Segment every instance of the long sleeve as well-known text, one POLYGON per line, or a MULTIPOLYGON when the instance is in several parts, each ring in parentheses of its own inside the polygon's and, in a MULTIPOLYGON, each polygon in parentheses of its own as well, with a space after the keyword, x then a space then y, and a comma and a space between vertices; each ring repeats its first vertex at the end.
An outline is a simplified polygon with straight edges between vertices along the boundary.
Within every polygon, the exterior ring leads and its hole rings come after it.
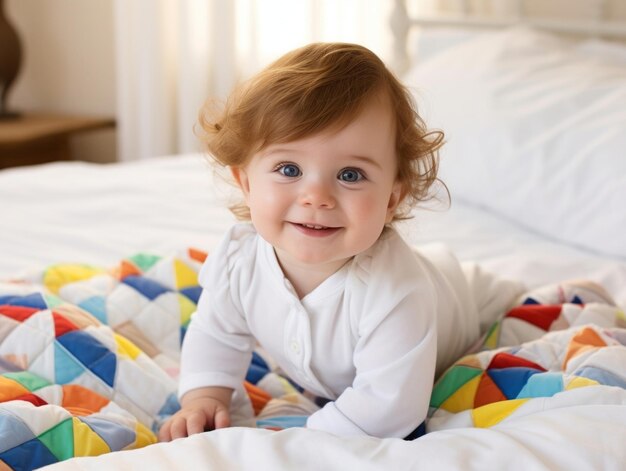
POLYGON ((181 370, 178 394, 181 398, 188 390, 210 386, 221 386, 236 389, 241 386, 249 364, 254 343, 243 314, 235 302, 236 294, 232 292, 237 287, 230 279, 231 272, 228 261, 228 255, 232 249, 231 232, 229 232, 224 242, 210 255, 202 269, 199 277, 203 290, 199 300, 197 310, 193 315, 182 346, 181 370))

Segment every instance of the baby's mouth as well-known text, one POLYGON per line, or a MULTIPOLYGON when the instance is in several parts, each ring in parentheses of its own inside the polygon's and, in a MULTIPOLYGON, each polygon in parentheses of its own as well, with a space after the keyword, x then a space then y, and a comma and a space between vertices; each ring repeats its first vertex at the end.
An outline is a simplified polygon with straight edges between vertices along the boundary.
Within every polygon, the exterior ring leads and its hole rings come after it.
POLYGON ((318 230, 327 229, 331 229, 328 227, 319 225, 307 224, 302 223, 298 225, 300 225, 307 228, 318 230))
POLYGON ((340 230, 340 227, 332 227, 315 224, 303 223, 297 223, 293 222, 292 225, 301 232, 307 235, 312 236, 325 236, 330 235, 340 230))

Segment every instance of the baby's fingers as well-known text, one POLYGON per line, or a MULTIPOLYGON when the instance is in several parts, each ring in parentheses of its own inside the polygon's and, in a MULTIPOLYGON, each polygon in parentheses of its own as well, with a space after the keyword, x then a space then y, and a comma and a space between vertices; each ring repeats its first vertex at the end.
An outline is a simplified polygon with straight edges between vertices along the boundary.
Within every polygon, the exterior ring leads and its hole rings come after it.
POLYGON ((176 417, 171 421, 170 430, 169 428, 170 436, 170 440, 174 440, 180 438, 188 436, 187 424, 188 420, 185 416, 181 417, 176 417))
POLYGON ((166 422, 164 423, 159 432, 159 440, 163 442, 171 441, 176 438, 180 438, 182 436, 186 436, 186 422, 185 418, 175 415, 166 422))
POLYGON ((187 420, 187 433, 189 436, 193 434, 205 432, 206 418, 203 414, 192 414, 187 420))
POLYGON ((170 428, 171 426, 171 420, 168 420, 161 428, 159 432, 159 440, 162 442, 166 442, 171 440, 170 428))
POLYGON ((230 426, 230 416, 228 410, 223 408, 218 408, 214 417, 215 429, 225 428, 230 426))

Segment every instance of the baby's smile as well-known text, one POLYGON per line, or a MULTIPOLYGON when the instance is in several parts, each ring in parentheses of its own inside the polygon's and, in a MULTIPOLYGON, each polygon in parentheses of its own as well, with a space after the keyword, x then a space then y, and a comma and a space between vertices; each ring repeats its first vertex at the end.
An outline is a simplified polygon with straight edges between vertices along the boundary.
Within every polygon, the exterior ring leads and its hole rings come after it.
POLYGON ((342 228, 338 227, 332 227, 315 224, 305 223, 301 223, 289 222, 294 227, 300 232, 308 236, 318 237, 322 237, 329 236, 337 232, 342 228))

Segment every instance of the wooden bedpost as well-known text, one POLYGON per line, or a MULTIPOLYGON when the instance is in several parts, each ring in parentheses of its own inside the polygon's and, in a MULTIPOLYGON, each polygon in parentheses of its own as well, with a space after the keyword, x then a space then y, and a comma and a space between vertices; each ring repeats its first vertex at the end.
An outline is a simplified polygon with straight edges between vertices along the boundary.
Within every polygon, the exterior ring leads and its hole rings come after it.
POLYGON ((397 74, 401 74, 409 68, 410 63, 408 51, 408 35, 410 27, 410 22, 406 7, 406 0, 395 0, 393 10, 390 19, 390 24, 393 37, 393 52, 392 67, 397 74))

